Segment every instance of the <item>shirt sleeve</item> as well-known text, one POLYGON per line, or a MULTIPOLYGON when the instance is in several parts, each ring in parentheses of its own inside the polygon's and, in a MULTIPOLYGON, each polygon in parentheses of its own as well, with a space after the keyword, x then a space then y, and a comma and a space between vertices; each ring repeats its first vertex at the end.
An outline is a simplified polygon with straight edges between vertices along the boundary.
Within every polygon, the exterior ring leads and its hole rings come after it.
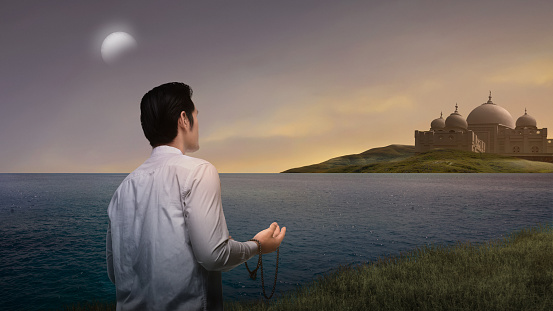
POLYGON ((189 178, 190 191, 185 195, 184 206, 184 212, 187 230, 196 260, 208 271, 228 271, 253 257, 257 252, 257 243, 252 241, 246 242, 239 242, 229 239, 229 234, 222 207, 220 181, 218 173, 214 166, 209 163, 205 163, 200 165, 194 170, 189 178))
POLYGON ((106 237, 106 254, 107 268, 108 276, 111 282, 115 284, 115 276, 113 264, 112 240, 111 235, 111 221, 108 222, 108 227, 106 237))

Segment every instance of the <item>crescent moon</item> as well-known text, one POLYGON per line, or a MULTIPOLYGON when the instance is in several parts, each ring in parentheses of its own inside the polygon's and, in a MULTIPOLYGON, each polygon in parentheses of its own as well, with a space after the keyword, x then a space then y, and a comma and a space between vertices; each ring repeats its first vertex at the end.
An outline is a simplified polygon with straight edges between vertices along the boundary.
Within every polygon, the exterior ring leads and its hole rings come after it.
POLYGON ((108 35, 103 41, 101 47, 101 55, 104 62, 108 63, 112 63, 116 61, 129 52, 135 49, 137 45, 136 40, 129 34, 125 32, 115 32, 108 35))

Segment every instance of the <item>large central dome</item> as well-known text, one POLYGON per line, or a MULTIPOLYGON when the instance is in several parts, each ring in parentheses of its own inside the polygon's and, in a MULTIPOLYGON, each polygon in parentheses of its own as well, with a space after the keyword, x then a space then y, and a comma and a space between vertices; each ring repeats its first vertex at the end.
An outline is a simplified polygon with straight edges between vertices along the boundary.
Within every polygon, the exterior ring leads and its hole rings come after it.
POLYGON ((515 123, 510 113, 505 109, 493 103, 491 99, 491 94, 490 92, 489 100, 485 103, 471 111, 467 118, 467 122, 469 126, 473 125, 482 124, 499 124, 515 129, 515 123))

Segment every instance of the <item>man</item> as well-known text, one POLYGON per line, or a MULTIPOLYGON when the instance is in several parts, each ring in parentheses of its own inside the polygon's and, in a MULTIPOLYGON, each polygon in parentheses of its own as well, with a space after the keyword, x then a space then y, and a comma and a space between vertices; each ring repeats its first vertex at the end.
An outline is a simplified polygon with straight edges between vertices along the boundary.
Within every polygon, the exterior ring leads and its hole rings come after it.
POLYGON ((253 237, 259 241, 237 242, 230 238, 221 204, 220 182, 217 170, 210 162, 184 155, 199 149, 197 111, 191 99, 192 89, 183 83, 167 83, 154 88, 145 94, 141 101, 141 122, 144 133, 153 148, 150 158, 125 178, 113 196, 108 208, 109 221, 106 246, 108 277, 116 285, 117 310, 222 310, 222 292, 221 271, 228 271, 258 254, 260 246, 263 253, 274 252, 285 237, 286 227, 281 230, 276 222, 253 237))

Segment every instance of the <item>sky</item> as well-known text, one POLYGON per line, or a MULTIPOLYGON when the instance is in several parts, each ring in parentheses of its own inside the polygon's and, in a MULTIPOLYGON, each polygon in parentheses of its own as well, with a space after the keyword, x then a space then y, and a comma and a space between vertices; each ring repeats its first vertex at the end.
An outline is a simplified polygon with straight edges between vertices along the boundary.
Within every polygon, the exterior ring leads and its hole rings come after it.
POLYGON ((414 145, 414 130, 429 130, 431 121, 443 113, 445 119, 459 104, 459 113, 465 117, 475 108, 486 101, 491 89, 494 102, 509 111, 515 120, 527 110, 537 121, 539 128, 553 127, 553 1, 340 1, 315 0, 248 1, 2 1, 0 8, 0 172, 75 173, 129 173, 149 157, 151 149, 141 130, 139 104, 143 95, 155 86, 172 81, 184 82, 194 89, 193 99, 199 112, 200 150, 189 155, 207 160, 215 165, 220 173, 272 173, 392 144, 414 145), (113 31, 126 31, 136 39, 137 47, 134 53, 112 64, 103 62, 100 52, 102 40, 113 31))

